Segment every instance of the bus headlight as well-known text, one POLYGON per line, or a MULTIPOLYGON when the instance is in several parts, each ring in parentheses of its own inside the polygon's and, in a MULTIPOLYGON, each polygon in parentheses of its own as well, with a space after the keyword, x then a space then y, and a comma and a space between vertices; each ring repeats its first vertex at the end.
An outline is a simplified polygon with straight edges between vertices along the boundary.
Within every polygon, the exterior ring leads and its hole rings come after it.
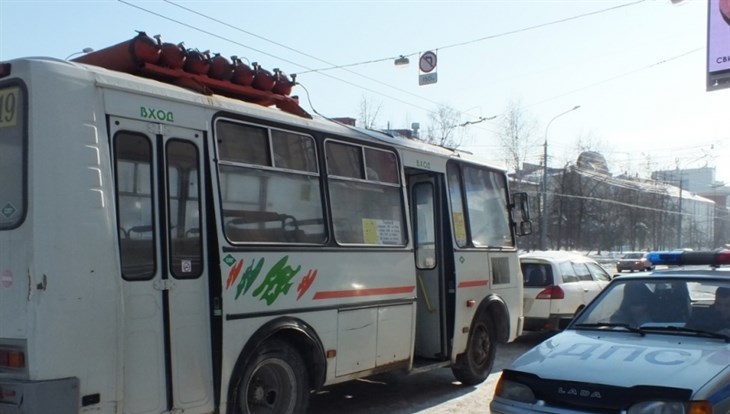
POLYGON ((628 411, 628 414, 711 414, 713 411, 712 405, 706 401, 683 402, 673 401, 645 401, 632 405, 628 411))
POLYGON ((495 390, 495 395, 506 399, 526 403, 535 403, 536 399, 533 391, 527 386, 521 383, 510 380, 506 380, 501 377, 495 390))

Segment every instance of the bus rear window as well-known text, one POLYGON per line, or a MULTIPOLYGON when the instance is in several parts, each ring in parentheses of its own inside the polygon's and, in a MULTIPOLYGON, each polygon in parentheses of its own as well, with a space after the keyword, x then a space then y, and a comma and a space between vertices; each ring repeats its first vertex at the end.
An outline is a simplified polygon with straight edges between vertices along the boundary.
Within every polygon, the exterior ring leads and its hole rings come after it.
POLYGON ((24 89, 17 85, 0 87, 0 230, 11 229, 19 226, 25 215, 25 181, 26 174, 25 153, 26 140, 25 136, 26 110, 25 93, 24 89))

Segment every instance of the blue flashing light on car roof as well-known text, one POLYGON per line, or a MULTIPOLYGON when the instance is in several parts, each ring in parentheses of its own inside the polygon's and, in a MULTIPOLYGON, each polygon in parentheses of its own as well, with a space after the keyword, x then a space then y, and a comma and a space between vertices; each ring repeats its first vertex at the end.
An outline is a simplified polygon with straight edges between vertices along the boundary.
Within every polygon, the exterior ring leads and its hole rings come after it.
POLYGON ((647 258, 653 265, 673 265, 677 266, 686 265, 708 265, 713 266, 730 265, 730 250, 720 250, 718 251, 678 251, 652 252, 648 253, 647 258))

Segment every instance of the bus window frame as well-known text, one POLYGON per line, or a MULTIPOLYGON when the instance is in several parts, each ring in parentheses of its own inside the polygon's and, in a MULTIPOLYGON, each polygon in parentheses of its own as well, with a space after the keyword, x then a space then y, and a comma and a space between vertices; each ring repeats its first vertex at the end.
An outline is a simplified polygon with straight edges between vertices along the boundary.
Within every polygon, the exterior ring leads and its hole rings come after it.
POLYGON ((516 249, 516 236, 513 221, 512 210, 510 206, 509 182, 504 171, 486 166, 472 163, 449 160, 447 163, 446 175, 449 198, 449 206, 451 222, 453 229, 453 236, 455 245, 460 249, 497 250, 507 250, 516 249), (469 207, 466 181, 464 168, 472 168, 476 170, 480 170, 490 174, 496 174, 503 182, 504 200, 503 210, 506 214, 507 221, 506 225, 511 241, 511 245, 491 246, 481 246, 474 243, 474 236, 472 226, 471 212, 469 207), (454 167, 457 173, 459 184, 458 192, 461 209, 464 231, 466 239, 463 244, 457 236, 456 226, 461 223, 456 223, 453 209, 454 197, 454 192, 452 188, 453 183, 451 177, 451 171, 454 167))
MULTIPOLYGON (((30 115, 29 95, 27 87, 25 83, 18 79, 13 79, 0 82, 0 90, 13 88, 15 87, 19 88, 22 101, 19 109, 22 116, 20 129, 21 157, 21 190, 20 199, 22 203, 17 219, 9 222, 11 224, 5 225, 0 224, 0 231, 6 231, 19 228, 26 221, 28 210, 28 186, 29 150, 28 146, 29 138, 29 127, 28 127, 30 115)), ((7 204, 3 203, 0 207, 1 209, 7 204)))
MULTIPOLYGON (((403 169, 398 151, 394 148, 387 148, 375 146, 368 142, 351 141, 328 135, 323 141, 322 148, 325 165, 324 172, 327 184, 327 206, 330 212, 333 240, 338 246, 347 247, 360 247, 384 249, 391 248, 403 248, 410 242, 406 208, 403 192, 403 169), (332 190, 334 183, 343 184, 350 183, 361 186, 378 186, 382 188, 388 188, 397 189, 400 213, 399 218, 400 243, 369 243, 340 241, 337 236, 337 219, 333 201, 332 190), (361 178, 352 177, 343 175, 330 174, 330 166, 328 155, 328 147, 331 143, 358 148, 360 165, 361 178), (366 150, 372 150, 390 153, 394 156, 393 160, 395 164, 397 183, 368 178, 373 172, 368 172, 367 155, 366 150)), ((361 224, 364 217, 361 217, 361 224)))
MULTIPOLYGON (((326 245, 330 239, 327 224, 327 208, 324 196, 324 187, 318 150, 317 141, 312 130, 300 131, 293 128, 289 129, 239 119, 226 116, 218 116, 213 121, 213 136, 215 145, 217 184, 222 222, 222 233, 230 245, 270 245, 317 246, 326 245), (225 169, 247 170, 251 172, 242 176, 251 177, 261 174, 286 178, 296 178, 301 183, 307 180, 316 182, 318 194, 311 199, 318 199, 318 206, 321 213, 320 217, 311 219, 303 220, 303 222, 314 222, 321 225, 321 237, 316 240, 310 240, 308 236, 300 236, 298 226, 293 226, 296 221, 295 217, 288 212, 279 214, 274 211, 264 211, 252 209, 229 209, 223 206, 228 201, 223 198, 226 193, 222 188, 229 185, 221 173, 225 169), (226 123, 264 130, 266 136, 264 142, 268 165, 254 164, 232 160, 221 155, 221 139, 218 135, 218 123, 226 123), (305 138, 310 141, 313 158, 308 164, 316 168, 316 172, 306 169, 277 167, 274 131, 305 138), (256 222, 264 226, 275 221, 280 221, 283 235, 294 231, 294 240, 281 237, 277 233, 275 240, 239 240, 230 236, 228 223, 237 220, 243 224, 250 224, 256 222), (248 216, 251 220, 244 218, 248 216)), ((286 203, 293 206, 297 203, 286 203)))
MULTIPOLYGON (((158 207, 155 198, 155 177, 154 164, 157 156, 153 142, 150 137, 140 132, 122 129, 116 132, 112 138, 114 183, 114 195, 116 202, 116 218, 120 228, 118 236, 120 259, 120 271, 123 279, 132 282, 153 280, 156 276, 160 265, 158 262, 158 240, 156 228, 157 224, 156 210, 158 207), (131 239, 131 231, 134 227, 127 229, 122 227, 121 207, 120 196, 125 192, 120 191, 119 166, 119 161, 134 162, 135 169, 141 164, 137 161, 127 158, 119 158, 119 148, 117 147, 120 136, 132 136, 142 138, 146 143, 149 150, 149 158, 147 163, 149 170, 149 194, 139 193, 141 195, 147 195, 150 200, 150 206, 149 210, 151 222, 147 225, 136 227, 150 227, 146 232, 150 232, 151 236, 148 238, 139 238, 139 240, 146 241, 148 240, 152 259, 152 268, 141 277, 131 277, 125 273, 125 249, 123 240, 131 239)), ((135 188, 137 184, 137 173, 135 170, 134 177, 135 188)))

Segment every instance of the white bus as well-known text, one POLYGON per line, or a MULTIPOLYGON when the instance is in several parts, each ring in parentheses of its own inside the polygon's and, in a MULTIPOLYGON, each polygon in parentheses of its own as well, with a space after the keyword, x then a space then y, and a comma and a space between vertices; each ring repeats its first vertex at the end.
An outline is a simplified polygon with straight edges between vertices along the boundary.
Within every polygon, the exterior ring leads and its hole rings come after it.
POLYGON ((0 414, 305 413, 311 390, 395 369, 412 373, 448 366, 464 385, 482 382, 492 369, 496 343, 513 340, 522 331, 522 279, 514 237, 531 229, 524 194, 509 194, 506 171, 483 164, 469 154, 310 117, 292 96, 198 73, 158 64, 154 52, 164 48, 140 36, 72 62, 49 58, 23 58, 0 63, 0 414), (153 57, 143 59, 145 46, 153 57))

